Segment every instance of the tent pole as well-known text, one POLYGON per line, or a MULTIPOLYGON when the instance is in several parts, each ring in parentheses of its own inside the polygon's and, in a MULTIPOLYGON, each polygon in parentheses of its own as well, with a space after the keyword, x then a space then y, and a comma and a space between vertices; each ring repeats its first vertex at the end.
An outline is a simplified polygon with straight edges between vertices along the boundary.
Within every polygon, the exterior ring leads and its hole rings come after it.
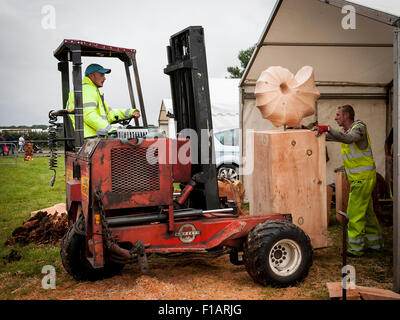
POLYGON ((400 72, 400 28, 396 27, 394 30, 394 66, 393 107, 393 113, 394 139, 393 144, 394 150, 393 155, 393 195, 394 199, 393 208, 393 267, 394 291, 400 292, 400 218, 399 193, 400 189, 399 172, 399 120, 400 84, 399 80, 400 72))

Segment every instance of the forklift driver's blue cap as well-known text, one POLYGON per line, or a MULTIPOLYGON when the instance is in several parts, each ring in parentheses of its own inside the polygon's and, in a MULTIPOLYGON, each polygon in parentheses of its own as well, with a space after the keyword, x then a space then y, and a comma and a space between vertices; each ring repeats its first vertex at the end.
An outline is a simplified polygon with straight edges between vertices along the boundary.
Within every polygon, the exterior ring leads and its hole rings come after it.
POLYGON ((92 73, 96 72, 103 73, 107 73, 107 74, 111 72, 111 69, 106 69, 101 66, 102 65, 96 64, 91 64, 86 68, 85 72, 85 76, 87 76, 92 73))

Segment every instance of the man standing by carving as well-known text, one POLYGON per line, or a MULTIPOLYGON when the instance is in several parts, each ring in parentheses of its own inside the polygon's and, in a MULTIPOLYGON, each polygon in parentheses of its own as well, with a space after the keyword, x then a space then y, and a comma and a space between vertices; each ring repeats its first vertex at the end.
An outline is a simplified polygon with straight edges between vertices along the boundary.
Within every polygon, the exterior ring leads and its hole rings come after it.
POLYGON ((318 134, 327 133, 326 140, 340 142, 343 161, 346 176, 350 183, 350 190, 347 213, 349 217, 348 230, 348 247, 347 251, 350 256, 362 256, 366 248, 377 250, 383 248, 383 240, 381 228, 374 212, 373 205, 372 192, 376 183, 376 168, 366 124, 360 120, 354 121, 354 109, 349 105, 345 105, 337 109, 335 120, 342 129, 336 131, 329 126, 317 126, 318 134))

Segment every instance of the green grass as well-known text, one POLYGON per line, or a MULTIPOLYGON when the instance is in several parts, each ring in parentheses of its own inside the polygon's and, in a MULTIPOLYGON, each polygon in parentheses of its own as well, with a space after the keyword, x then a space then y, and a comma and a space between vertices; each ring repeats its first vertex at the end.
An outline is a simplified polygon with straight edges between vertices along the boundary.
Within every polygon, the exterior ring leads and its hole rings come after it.
MULTIPOLYGON (((5 242, 11 235, 13 230, 29 219, 32 211, 38 210, 65 201, 64 157, 58 159, 58 163, 56 184, 52 187, 48 186, 53 174, 48 168, 48 158, 44 157, 37 157, 30 161, 24 161, 21 155, 18 158, 17 166, 7 165, 0 165, 0 270, 1 278, 8 274, 6 288, 0 288, 0 298, 12 298, 17 294, 22 294, 23 290, 19 290, 14 294, 10 293, 21 286, 21 283, 26 283, 28 278, 41 276, 41 270, 44 265, 54 265, 56 270, 60 268, 59 263, 59 248, 52 246, 38 246, 34 244, 29 244, 25 246, 18 244, 11 246, 6 246, 5 242), (4 262, 3 257, 9 254, 12 249, 18 251, 22 257, 19 261, 8 263, 4 262)), ((6 159, 0 158, 0 163, 10 162, 10 159, 6 159)))

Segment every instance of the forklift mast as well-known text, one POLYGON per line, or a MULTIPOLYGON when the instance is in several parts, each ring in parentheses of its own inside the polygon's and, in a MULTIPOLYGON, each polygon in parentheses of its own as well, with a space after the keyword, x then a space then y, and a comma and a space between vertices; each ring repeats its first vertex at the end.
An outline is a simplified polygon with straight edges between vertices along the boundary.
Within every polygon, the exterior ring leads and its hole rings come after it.
POLYGON ((219 208, 219 200, 217 180, 217 173, 215 163, 215 156, 212 131, 213 130, 207 68, 205 44, 204 43, 204 31, 202 27, 198 26, 191 26, 171 36, 170 40, 170 44, 167 48, 168 60, 168 65, 163 71, 170 76, 170 80, 174 115, 177 126, 178 135, 182 130, 191 129, 197 134, 197 139, 191 139, 191 150, 192 155, 196 155, 195 149, 197 151, 198 159, 192 159, 192 176, 196 175, 199 177, 197 181, 197 186, 190 196, 190 206, 194 208, 211 209, 219 208))

